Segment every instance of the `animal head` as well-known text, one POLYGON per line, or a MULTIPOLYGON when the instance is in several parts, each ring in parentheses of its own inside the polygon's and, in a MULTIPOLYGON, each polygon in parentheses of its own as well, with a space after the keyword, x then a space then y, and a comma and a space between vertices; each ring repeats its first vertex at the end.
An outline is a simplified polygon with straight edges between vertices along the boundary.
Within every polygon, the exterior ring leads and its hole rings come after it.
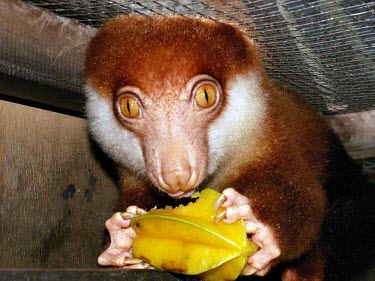
POLYGON ((216 174, 221 165, 235 165, 235 159, 239 160, 245 152, 240 144, 246 142, 248 151, 255 140, 265 115, 265 98, 261 88, 262 68, 256 48, 252 42, 241 30, 230 24, 221 23, 206 19, 177 16, 145 16, 127 15, 115 18, 105 23, 92 40, 87 51, 86 70, 87 115, 91 133, 109 155, 136 174, 146 172, 154 185, 171 196, 177 198, 190 196, 207 175, 216 174))

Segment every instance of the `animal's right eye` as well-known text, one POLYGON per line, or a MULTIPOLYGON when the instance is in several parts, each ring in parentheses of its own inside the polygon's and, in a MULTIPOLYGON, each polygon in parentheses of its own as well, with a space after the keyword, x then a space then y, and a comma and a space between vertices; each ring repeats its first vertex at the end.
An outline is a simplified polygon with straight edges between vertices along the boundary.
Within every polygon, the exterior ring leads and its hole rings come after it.
POLYGON ((203 108, 207 108, 213 106, 215 103, 217 98, 217 94, 216 90, 212 85, 208 84, 207 84, 200 85, 195 94, 195 100, 198 105, 203 108))
POLYGON ((125 97, 120 98, 119 102, 119 106, 122 114, 126 117, 129 118, 134 118, 138 116, 140 112, 140 108, 137 100, 132 97, 128 96, 123 96, 125 97))

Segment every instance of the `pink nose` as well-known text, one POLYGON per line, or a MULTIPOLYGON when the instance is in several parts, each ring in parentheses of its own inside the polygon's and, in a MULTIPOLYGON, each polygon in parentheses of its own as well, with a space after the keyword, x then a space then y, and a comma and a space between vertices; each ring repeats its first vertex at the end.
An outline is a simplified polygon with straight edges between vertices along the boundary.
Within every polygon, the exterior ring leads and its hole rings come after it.
POLYGON ((191 168, 190 165, 188 167, 184 167, 181 169, 166 169, 166 170, 162 168, 161 174, 158 178, 158 181, 161 188, 170 195, 175 197, 179 197, 194 189, 197 182, 197 175, 194 168, 191 168))

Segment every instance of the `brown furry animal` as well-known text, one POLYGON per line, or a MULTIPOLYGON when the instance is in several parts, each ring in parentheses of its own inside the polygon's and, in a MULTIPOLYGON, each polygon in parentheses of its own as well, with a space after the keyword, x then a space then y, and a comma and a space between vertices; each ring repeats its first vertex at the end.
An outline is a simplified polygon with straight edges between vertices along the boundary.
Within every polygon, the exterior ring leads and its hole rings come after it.
MULTIPOLYGON (((248 262, 243 275, 266 275, 275 264, 282 272, 282 280, 323 280, 325 263, 332 274, 326 274, 326 279, 341 278, 338 269, 344 260, 337 261, 341 245, 336 245, 346 224, 339 216, 345 216, 349 225, 345 235, 350 236, 353 229, 360 229, 354 236, 356 240, 368 236, 367 243, 374 243, 373 222, 369 218, 373 213, 374 190, 362 175, 357 182, 346 178, 349 173, 359 175, 359 171, 340 146, 336 146, 335 139, 323 119, 295 95, 275 85, 265 73, 256 46, 242 31, 232 25, 205 19, 176 16, 119 16, 103 25, 90 44, 86 59, 87 93, 87 110, 90 132, 103 148, 118 164, 121 181, 120 210, 125 211, 128 206, 135 205, 147 209, 156 205, 161 206, 191 195, 206 185, 223 193, 221 204, 227 208, 224 220, 228 222, 241 218, 245 220, 247 231, 261 248, 248 262), (346 163, 338 173, 332 166, 343 157, 346 163), (357 225, 358 219, 351 218, 350 213, 359 216, 361 225, 357 225), (362 230, 368 230, 367 234, 362 235, 362 230)), ((115 216, 108 223, 111 234, 122 233, 129 240, 125 247, 108 248, 99 259, 100 264, 122 266, 131 258, 131 240, 134 236, 127 221, 115 216)), ((346 256, 353 262, 352 252, 346 256)))

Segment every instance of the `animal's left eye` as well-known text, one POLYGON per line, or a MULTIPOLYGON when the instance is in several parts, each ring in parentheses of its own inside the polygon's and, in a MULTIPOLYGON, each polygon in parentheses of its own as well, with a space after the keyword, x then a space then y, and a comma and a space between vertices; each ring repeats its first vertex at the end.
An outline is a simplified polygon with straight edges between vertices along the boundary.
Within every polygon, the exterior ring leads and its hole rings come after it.
POLYGON ((195 100, 198 105, 203 108, 207 108, 212 106, 215 104, 217 97, 217 92, 215 87, 209 84, 204 84, 200 86, 199 86, 195 94, 195 100))
POLYGON ((139 114, 140 109, 137 100, 131 97, 127 96, 124 97, 119 100, 120 109, 121 111, 124 116, 130 118, 134 118, 138 116, 139 114))

